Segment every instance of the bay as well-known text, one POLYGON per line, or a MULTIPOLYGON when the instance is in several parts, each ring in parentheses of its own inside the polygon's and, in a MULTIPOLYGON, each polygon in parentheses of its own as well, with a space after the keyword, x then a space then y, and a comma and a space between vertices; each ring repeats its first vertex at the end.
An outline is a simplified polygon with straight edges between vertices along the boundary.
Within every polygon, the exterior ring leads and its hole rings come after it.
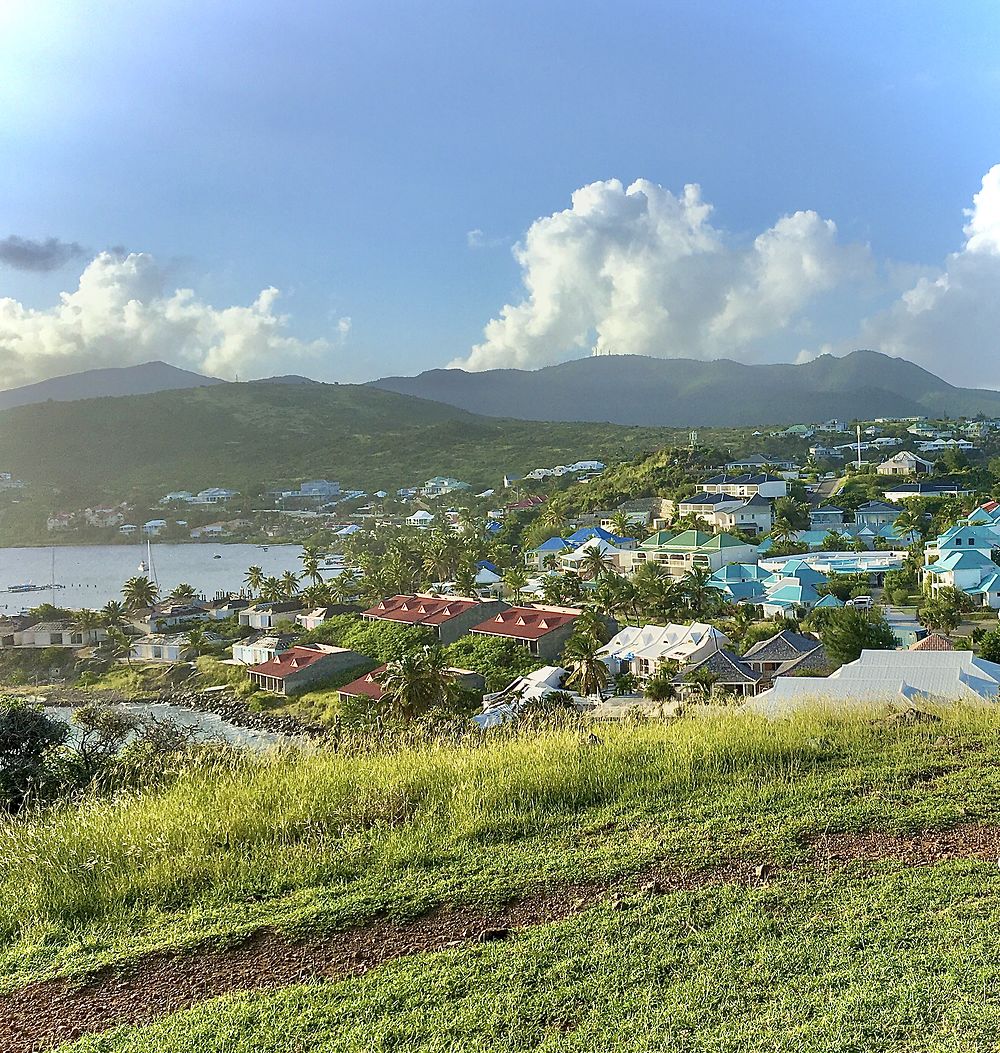
MULTIPOLYGON (((121 588, 127 579, 140 573, 139 564, 147 558, 145 544, 102 546, 67 546, 0 549, 0 612, 11 613, 46 602, 70 608, 101 608, 109 601, 121 598, 121 588), (25 583, 48 585, 52 580, 53 553, 55 562, 55 582, 64 585, 63 589, 18 593, 8 592, 10 585, 25 583)), ((301 574, 301 545, 186 544, 152 544, 153 570, 163 596, 181 582, 190 584, 209 600, 219 592, 239 592, 247 569, 251 565, 261 566, 266 576, 280 576, 289 570, 301 574)), ((333 568, 324 568, 325 575, 331 577, 337 573, 333 568)))

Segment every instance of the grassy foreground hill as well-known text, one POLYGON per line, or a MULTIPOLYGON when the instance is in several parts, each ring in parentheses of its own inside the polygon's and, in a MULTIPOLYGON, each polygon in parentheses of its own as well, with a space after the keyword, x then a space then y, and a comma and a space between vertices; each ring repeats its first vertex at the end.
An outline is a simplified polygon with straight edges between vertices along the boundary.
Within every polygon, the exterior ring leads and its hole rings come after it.
POLYGON ((339 479, 343 485, 373 491, 421 481, 435 474, 448 474, 476 483, 495 485, 505 471, 520 473, 535 467, 588 457, 619 461, 665 441, 665 430, 585 424, 540 424, 480 417, 443 404, 355 385, 229 384, 137 396, 27 405, 0 412, 0 466, 35 486, 52 487, 83 500, 127 494, 137 489, 164 492, 223 484, 247 490, 267 481, 322 476, 339 479))
POLYGON ((1000 1027, 1000 826, 1000 714, 954 711, 933 724, 864 719, 834 723, 815 714, 770 724, 738 714, 711 720, 601 728, 597 737, 573 728, 406 746, 356 755, 319 752, 247 756, 233 767, 198 766, 158 789, 79 804, 3 828, 5 866, 0 878, 1 1022, 8 1051, 68 1038, 73 1053, 290 1053, 370 1049, 415 1051, 644 1050, 980 1050, 994 1047, 1000 1027))

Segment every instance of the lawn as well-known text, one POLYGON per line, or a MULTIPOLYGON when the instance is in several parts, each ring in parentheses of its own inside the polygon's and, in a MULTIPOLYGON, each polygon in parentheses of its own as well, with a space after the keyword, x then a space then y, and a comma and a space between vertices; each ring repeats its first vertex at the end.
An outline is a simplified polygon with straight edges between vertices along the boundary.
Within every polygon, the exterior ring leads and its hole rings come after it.
POLYGON ((256 995, 220 998, 144 1027, 128 1028, 66 1046, 75 1053, 175 1053, 195 1049, 203 1053, 329 1053, 360 1050, 467 1051, 603 1050, 607 1053, 666 1050, 747 1053, 882 1050, 980 1051, 995 1048, 1000 1028, 1000 875, 995 864, 961 862, 926 869, 787 878, 753 890, 727 885, 653 899, 636 898, 617 910, 601 906, 571 920, 527 931, 509 943, 474 947, 391 962, 359 978, 256 995))
POLYGON ((159 791, 65 807, 28 822, 7 821, 0 834, 5 859, 0 881, 0 977, 8 989, 44 975, 73 974, 155 948, 185 946, 207 939, 229 939, 264 925, 296 932, 346 927, 382 916, 410 918, 441 902, 492 903, 545 885, 626 875, 656 861, 695 870, 735 857, 789 861, 804 857, 806 839, 827 829, 916 828, 996 815, 1000 795, 998 714, 966 712, 946 716, 942 724, 906 726, 875 721, 830 722, 815 714, 773 724, 738 714, 711 720, 598 728, 599 742, 579 728, 421 744, 362 753, 294 752, 244 756, 231 768, 199 764, 159 791))

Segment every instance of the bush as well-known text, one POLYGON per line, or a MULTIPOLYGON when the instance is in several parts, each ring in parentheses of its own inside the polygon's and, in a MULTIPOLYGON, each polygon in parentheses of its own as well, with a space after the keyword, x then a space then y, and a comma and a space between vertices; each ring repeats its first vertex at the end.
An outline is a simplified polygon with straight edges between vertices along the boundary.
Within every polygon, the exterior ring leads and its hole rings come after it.
POLYGON ((443 649, 449 666, 473 670, 484 676, 486 683, 486 692, 499 691, 516 679, 542 667, 545 663, 530 655, 524 648, 509 640, 467 635, 443 649))
POLYGON ((846 607, 832 612, 825 621, 821 633, 822 642, 830 659, 839 666, 857 660, 863 650, 891 650, 896 648, 896 640, 887 621, 880 611, 867 611, 853 607, 846 607))

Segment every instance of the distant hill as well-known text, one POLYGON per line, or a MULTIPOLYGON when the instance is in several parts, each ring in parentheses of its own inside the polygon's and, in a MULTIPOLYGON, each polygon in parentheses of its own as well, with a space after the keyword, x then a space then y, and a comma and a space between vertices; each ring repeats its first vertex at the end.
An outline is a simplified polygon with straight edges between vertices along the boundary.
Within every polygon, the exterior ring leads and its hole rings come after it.
POLYGON ((477 416, 450 406, 361 385, 252 382, 224 384, 129 397, 39 403, 0 411, 0 468, 25 480, 33 490, 56 487, 67 505, 113 497, 157 495, 177 489, 197 490, 210 485, 234 486, 245 494, 268 482, 322 476, 371 491, 420 482, 436 474, 452 475, 474 484, 496 485, 505 472, 522 473, 534 467, 593 457, 610 462, 628 459, 667 440, 662 430, 573 423, 538 424, 477 416))
POLYGON ((749 365, 728 360, 705 361, 628 356, 590 357, 532 371, 499 370, 471 373, 455 369, 430 370, 413 377, 390 377, 372 382, 375 387, 442 402, 473 412, 528 420, 609 422, 618 424, 671 427, 773 425, 841 418, 924 415, 1000 415, 1000 391, 956 388, 911 362, 861 349, 843 357, 825 355, 802 365, 778 364, 749 365))
POLYGON ((95 369, 50 379, 26 386, 0 391, 0 409, 49 401, 67 401, 112 396, 137 395, 222 384, 221 380, 179 368, 160 361, 154 361, 135 366, 95 369))

